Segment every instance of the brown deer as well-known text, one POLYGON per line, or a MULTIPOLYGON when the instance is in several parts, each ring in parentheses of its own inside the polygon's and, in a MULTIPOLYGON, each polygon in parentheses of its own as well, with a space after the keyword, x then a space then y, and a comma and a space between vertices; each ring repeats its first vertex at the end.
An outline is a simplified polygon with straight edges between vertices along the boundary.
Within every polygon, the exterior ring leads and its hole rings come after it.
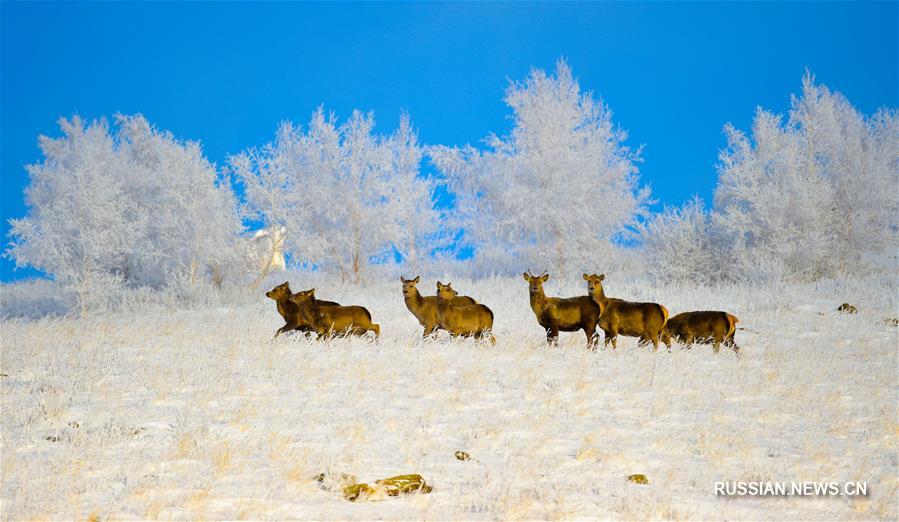
MULTIPOLYGON (((284 283, 265 293, 266 296, 276 301, 278 311, 285 321, 285 325, 276 331, 274 337, 286 332, 293 330, 297 330, 305 333, 314 331, 312 324, 306 321, 295 303, 290 300, 292 294, 288 282, 284 283)), ((340 306, 336 302, 320 300, 316 302, 321 306, 340 306)))
POLYGON ((492 311, 486 306, 482 304, 456 304, 455 300, 459 293, 451 288, 451 282, 445 285, 437 281, 437 320, 440 327, 448 332, 453 336, 472 336, 479 339, 487 335, 491 343, 495 344, 495 338, 491 333, 494 317, 492 311))
POLYGON ((588 296, 581 296, 566 298, 546 297, 542 284, 550 279, 547 273, 537 276, 531 275, 529 271, 522 274, 524 278, 529 284, 530 304, 539 324, 546 330, 548 343, 554 344, 558 341, 559 331, 572 332, 582 329, 587 337, 588 348, 595 348, 598 340, 596 329, 600 315, 600 307, 588 296))
POLYGON ((376 338, 380 336, 380 329, 379 325, 372 323, 371 315, 367 309, 361 306, 320 306, 314 295, 316 289, 312 289, 291 295, 290 300, 299 307, 301 313, 313 326, 320 339, 346 334, 351 335, 363 335, 370 331, 374 332, 376 338))
MULTIPOLYGON (((420 282, 420 276, 417 276, 413 279, 406 279, 400 276, 402 284, 402 290, 406 306, 424 328, 423 333, 423 337, 427 337, 431 335, 440 327, 437 318, 438 298, 435 296, 422 296, 418 290, 416 285, 420 282)), ((453 300, 453 304, 465 304, 472 305, 477 304, 475 300, 466 296, 458 296, 453 300)))
POLYGON ((651 342, 657 352, 661 334, 668 318, 668 310, 663 306, 656 303, 650 303, 630 302, 619 299, 606 297, 601 283, 604 279, 605 275, 591 275, 583 274, 583 278, 587 282, 588 294, 600 307, 599 327, 605 332, 605 345, 612 344, 613 349, 617 347, 617 335, 622 335, 640 338, 640 346, 651 342))
POLYGON ((712 343, 714 352, 718 353, 721 343, 733 349, 735 353, 740 354, 740 349, 736 344, 734 338, 736 323, 740 322, 735 316, 721 311, 697 311, 681 313, 670 318, 663 329, 661 339, 670 350, 672 337, 690 347, 695 342, 707 344, 712 343))

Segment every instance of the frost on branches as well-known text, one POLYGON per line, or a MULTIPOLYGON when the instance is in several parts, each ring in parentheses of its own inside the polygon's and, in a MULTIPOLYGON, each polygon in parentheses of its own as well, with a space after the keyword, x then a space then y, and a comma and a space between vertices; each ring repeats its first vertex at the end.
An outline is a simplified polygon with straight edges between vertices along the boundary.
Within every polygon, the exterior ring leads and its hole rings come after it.
POLYGON ((717 278, 719 274, 721 254, 710 222, 710 217, 701 198, 695 197, 682 207, 667 207, 641 228, 644 239, 644 247, 648 254, 651 272, 656 278, 667 281, 688 282, 698 284, 717 278))
POLYGON ((374 115, 355 111, 347 121, 339 125, 334 115, 327 115, 321 108, 314 113, 306 130, 289 122, 280 125, 274 142, 229 158, 232 168, 245 187, 245 198, 250 211, 272 231, 283 227, 287 230, 285 249, 294 261, 338 274, 344 279, 358 282, 367 264, 399 257, 411 265, 423 256, 429 255, 431 245, 438 232, 439 216, 432 203, 433 181, 419 176, 421 149, 408 117, 403 116, 397 131, 387 137, 374 135, 374 115))
POLYGON ((728 147, 721 155, 713 221, 729 241, 729 260, 734 277, 764 276, 810 280, 842 274, 865 274, 895 266, 899 240, 899 194, 896 190, 899 173, 899 136, 895 111, 882 110, 869 119, 859 113, 842 95, 815 84, 811 75, 805 75, 801 98, 794 97, 787 121, 759 108, 750 137, 727 125, 728 147))
POLYGON ((449 187, 456 195, 457 228, 464 231, 463 241, 474 248, 482 271, 520 271, 522 266, 530 266, 537 270, 549 269, 564 273, 596 266, 597 259, 607 259, 616 251, 612 241, 636 224, 637 218, 645 213, 649 190, 638 186, 639 153, 623 145, 627 133, 613 125, 610 110, 590 93, 582 93, 568 65, 560 59, 553 77, 540 70, 533 70, 526 81, 509 85, 505 99, 513 113, 513 131, 506 137, 489 136, 485 141, 490 150, 482 151, 469 146, 463 148, 433 147, 429 152, 433 162, 445 175, 449 187))
POLYGON ((704 281, 719 279, 758 281, 794 280, 809 281, 843 275, 863 275, 895 271, 899 244, 899 131, 895 111, 882 109, 872 117, 862 115, 841 95, 815 83, 811 75, 805 75, 801 97, 794 97, 787 118, 758 108, 749 136, 729 125, 725 127, 729 146, 720 154, 719 179, 713 212, 707 214, 696 200, 679 209, 666 211, 643 230, 649 260, 662 279, 704 281))
POLYGON ((11 220, 11 245, 6 254, 20 266, 29 265, 51 274, 57 281, 75 290, 82 310, 105 301, 118 285, 159 287, 195 281, 204 274, 221 281, 235 257, 235 241, 243 226, 235 212, 236 199, 229 186, 203 156, 198 143, 177 141, 171 134, 154 130, 143 116, 117 116, 113 132, 104 120, 86 123, 78 117, 59 120, 63 134, 60 138, 39 137, 44 161, 27 167, 31 181, 26 191, 27 217, 11 220))

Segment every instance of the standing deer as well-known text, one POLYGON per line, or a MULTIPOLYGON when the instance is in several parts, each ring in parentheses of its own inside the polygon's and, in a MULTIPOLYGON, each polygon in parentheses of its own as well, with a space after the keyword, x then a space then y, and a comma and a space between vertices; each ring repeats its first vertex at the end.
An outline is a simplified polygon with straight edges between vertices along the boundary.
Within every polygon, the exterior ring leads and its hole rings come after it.
POLYGON ((537 276, 531 275, 529 271, 522 274, 524 278, 529 284, 530 304, 539 324, 546 330, 548 344, 557 344, 559 331, 569 332, 583 330, 587 338, 587 346, 594 350, 598 340, 596 329, 600 315, 600 308, 590 296, 581 296, 566 298, 546 297, 542 284, 550 278, 547 273, 537 276))
POLYGON ((320 306, 314 295, 315 289, 311 289, 291 295, 290 299, 294 304, 298 305, 301 312, 312 325, 317 333, 319 339, 345 334, 362 336, 369 331, 374 332, 376 338, 380 336, 380 327, 372 322, 371 315, 367 309, 361 306, 320 306))
POLYGON ((736 344, 734 338, 736 323, 740 322, 735 316, 721 311, 698 311, 682 313, 672 317, 668 320, 663 330, 661 339, 670 350, 672 337, 688 346, 695 342, 707 344, 712 343, 714 352, 718 353, 721 343, 733 349, 735 353, 740 354, 740 349, 736 344))
MULTIPOLYGON (((423 333, 423 337, 427 337, 433 334, 440 326, 437 318, 438 300, 437 296, 422 296, 416 286, 420 280, 420 276, 417 276, 413 279, 406 279, 400 276, 402 284, 402 290, 406 306, 424 328, 423 333)), ((461 304, 473 305, 477 304, 475 300, 466 296, 458 296, 453 300, 453 304, 463 305, 461 304)))
MULTIPOLYGON (((291 292, 288 281, 266 292, 266 296, 276 301, 278 313, 285 319, 285 325, 276 331, 274 337, 286 332, 293 330, 297 330, 305 333, 315 331, 313 325, 304 316, 301 312, 298 305, 290 300, 291 292)), ((338 303, 330 301, 317 301, 319 306, 339 306, 338 303)))
POLYGON ((599 327, 605 332, 604 342, 606 346, 611 342, 613 349, 617 347, 617 335, 622 335, 640 338, 639 344, 644 345, 651 342, 657 352, 661 334, 668 318, 668 310, 663 306, 656 303, 650 303, 630 302, 615 298, 606 297, 601 283, 604 279, 605 275, 591 275, 583 274, 583 279, 587 282, 588 294, 600 307, 599 327))
POLYGON ((494 317, 492 311, 486 306, 482 304, 457 304, 455 300, 459 293, 451 288, 451 282, 445 285, 437 281, 437 297, 438 301, 437 314, 437 320, 440 327, 448 332, 453 336, 474 336, 477 340, 488 334, 491 343, 495 344, 495 338, 491 333, 494 317))

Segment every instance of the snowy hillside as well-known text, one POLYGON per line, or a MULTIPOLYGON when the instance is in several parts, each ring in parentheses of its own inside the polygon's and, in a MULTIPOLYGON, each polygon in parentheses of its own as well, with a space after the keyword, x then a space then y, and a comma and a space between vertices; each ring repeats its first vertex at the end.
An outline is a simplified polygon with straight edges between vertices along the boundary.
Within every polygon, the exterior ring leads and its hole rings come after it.
MULTIPOLYGON (((455 287, 494 309, 497 346, 450 340, 420 341, 420 328, 402 301, 399 280, 357 289, 316 282, 318 296, 367 306, 384 333, 379 343, 357 339, 318 343, 296 335, 270 340, 281 321, 272 302, 260 295, 252 304, 196 310, 147 309, 84 318, 8 319, 2 323, 1 394, 2 406, 2 517, 6 520, 37 519, 365 519, 483 520, 500 519, 897 519, 897 329, 880 322, 897 314, 895 296, 889 288, 844 284, 759 289, 732 287, 697 290, 608 281, 608 294, 663 302, 673 314, 690 309, 726 309, 741 318, 737 339, 744 356, 723 351, 715 357, 707 346, 652 353, 627 338, 617 350, 586 351, 582 333, 562 334, 560 346, 549 349, 528 305, 526 282, 519 278, 453 282, 455 287), (856 480, 868 483, 868 497, 768 498, 714 497, 714 482, 723 480, 856 480), (434 488, 431 494, 353 504, 318 485, 316 475, 349 473, 366 482, 403 473, 421 473, 434 488), (857 316, 832 311, 845 300, 860 307, 857 316), (630 484, 627 475, 645 473, 648 485, 630 484), (464 463, 453 456, 460 449, 473 458, 464 463)), ((582 294, 582 283, 550 281, 548 295, 582 294)), ((291 276, 296 291, 313 284, 291 276)), ((431 291, 433 279, 420 286, 431 291)))

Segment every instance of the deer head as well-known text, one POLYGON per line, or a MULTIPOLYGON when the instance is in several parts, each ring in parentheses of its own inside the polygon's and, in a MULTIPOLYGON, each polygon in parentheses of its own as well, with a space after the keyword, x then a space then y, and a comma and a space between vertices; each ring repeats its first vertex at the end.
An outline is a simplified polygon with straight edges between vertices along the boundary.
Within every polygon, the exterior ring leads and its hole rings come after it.
POLYGON ((457 296, 458 292, 451 287, 451 283, 443 284, 438 281, 437 284, 437 295, 438 299, 451 299, 457 296))
POLYGON ((415 294, 417 290, 416 286, 420 281, 420 276, 417 276, 413 279, 406 279, 401 276, 400 277, 402 283, 403 293, 404 297, 410 297, 415 294))
POLYGON ((314 296, 315 288, 312 289, 298 292, 290 296, 290 300, 294 303, 298 305, 303 305, 308 303, 314 300, 314 296))
POLYGON ((603 288, 601 283, 604 279, 604 274, 597 275, 595 274, 591 275, 583 274, 583 278, 587 283, 588 294, 591 296, 603 296, 604 294, 603 288))
POLYGON ((275 287, 271 290, 265 293, 265 295, 270 298, 276 300, 286 299, 290 297, 291 293, 289 283, 285 281, 284 283, 275 287))
POLYGON ((543 289, 542 284, 549 280, 549 274, 544 271, 544 273, 538 276, 532 275, 529 270, 523 273, 523 277, 529 284, 529 289, 531 293, 542 293, 543 289))

